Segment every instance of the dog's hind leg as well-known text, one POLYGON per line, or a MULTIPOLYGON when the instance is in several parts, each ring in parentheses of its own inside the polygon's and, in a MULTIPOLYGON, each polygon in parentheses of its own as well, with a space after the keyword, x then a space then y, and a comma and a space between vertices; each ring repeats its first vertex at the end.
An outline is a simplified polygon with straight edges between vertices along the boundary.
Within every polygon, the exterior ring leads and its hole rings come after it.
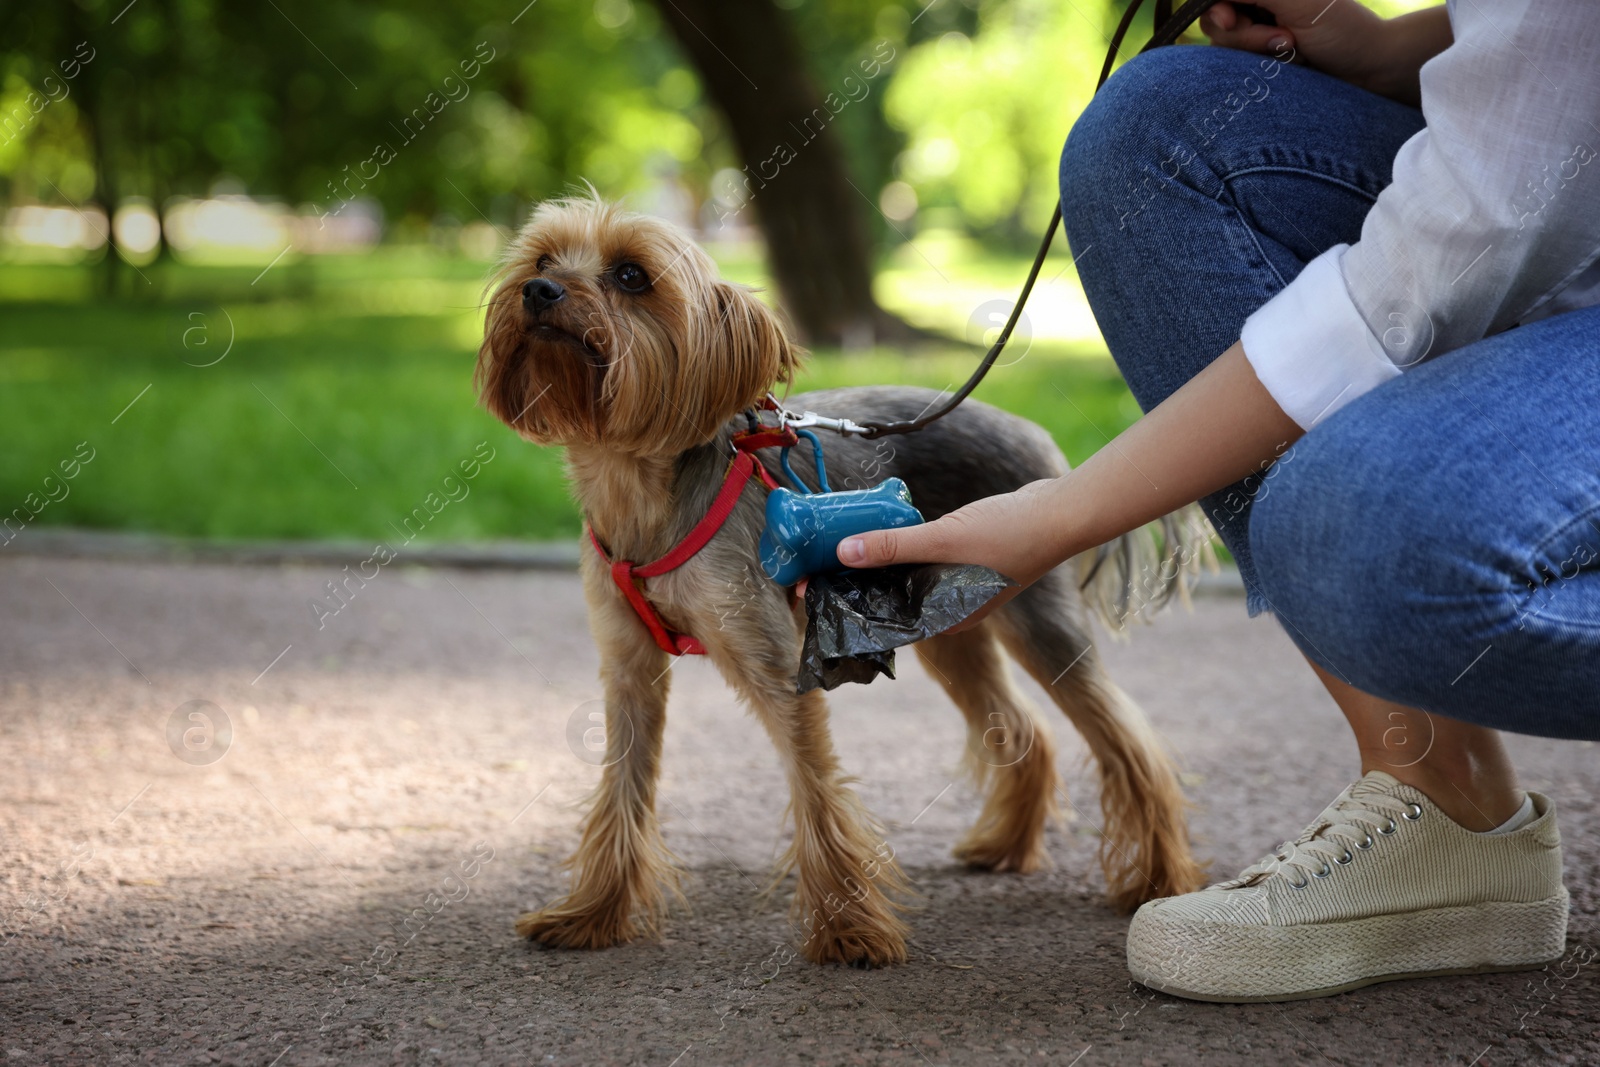
POLYGON ((925 666, 961 710, 967 721, 967 764, 987 796, 980 818, 953 850, 956 857, 970 866, 1001 871, 1031 872, 1045 863, 1044 828, 1055 809, 1054 793, 1058 785, 1053 735, 1033 704, 1014 686, 992 622, 984 622, 970 630, 928 638, 915 646, 925 666))
POLYGON ((519 934, 555 947, 601 949, 656 930, 669 892, 677 894, 675 862, 662 840, 655 805, 669 680, 668 659, 606 577, 585 552, 584 580, 592 630, 600 651, 605 704, 606 766, 584 823, 579 849, 566 863, 575 871, 570 894, 539 911, 525 914, 515 924, 519 934))
POLYGON ((992 618, 1007 649, 1049 694, 1083 736, 1099 767, 1103 818, 1101 857, 1110 904, 1122 910, 1131 910, 1146 900, 1188 892, 1201 886, 1203 872, 1191 855, 1186 822, 1186 806, 1173 761, 1138 706, 1109 679, 1099 660, 1065 567, 1049 574, 1009 602, 992 618))

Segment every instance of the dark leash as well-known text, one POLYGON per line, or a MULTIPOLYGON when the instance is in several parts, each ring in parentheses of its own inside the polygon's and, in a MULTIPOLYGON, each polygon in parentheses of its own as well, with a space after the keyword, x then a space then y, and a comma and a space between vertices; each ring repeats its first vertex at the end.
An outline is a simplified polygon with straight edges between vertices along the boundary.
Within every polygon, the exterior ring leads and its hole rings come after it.
MULTIPOLYGON (((1018 298, 1001 332, 976 369, 956 393, 939 408, 908 421, 855 423, 848 419, 830 419, 811 412, 794 413, 778 408, 780 421, 787 426, 816 426, 869 439, 918 431, 949 414, 973 392, 996 362, 1010 339, 1036 283, 1062 219, 1059 199, 1018 298)), ((1154 34, 1140 51, 1171 45, 1194 21, 1220 0, 1188 0, 1174 11, 1171 0, 1154 0, 1152 11, 1154 34)), ((1096 87, 1097 93, 1109 77, 1119 51, 1144 0, 1131 0, 1115 30, 1096 87)), ((1271 23, 1270 13, 1240 3, 1240 10, 1258 23, 1271 23)))

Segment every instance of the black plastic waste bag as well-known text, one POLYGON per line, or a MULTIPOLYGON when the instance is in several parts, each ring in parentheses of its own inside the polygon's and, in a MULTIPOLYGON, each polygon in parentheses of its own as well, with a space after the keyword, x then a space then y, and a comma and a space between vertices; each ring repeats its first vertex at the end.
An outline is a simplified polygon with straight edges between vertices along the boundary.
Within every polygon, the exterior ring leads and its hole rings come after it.
POLYGON ((808 622, 801 655, 797 693, 820 688, 828 691, 848 682, 869 683, 880 674, 894 678, 894 649, 939 633, 969 617, 1001 591, 1017 583, 990 569, 979 565, 939 564, 899 566, 811 576, 804 595, 808 622))

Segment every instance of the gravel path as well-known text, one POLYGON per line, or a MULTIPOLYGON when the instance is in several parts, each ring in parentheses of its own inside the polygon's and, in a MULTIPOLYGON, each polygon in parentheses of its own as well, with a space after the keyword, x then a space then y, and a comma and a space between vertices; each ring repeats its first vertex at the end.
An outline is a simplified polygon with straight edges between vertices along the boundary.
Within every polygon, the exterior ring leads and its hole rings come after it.
MULTIPOLYGON (((311 608, 333 568, 157 564, 11 557, 0 562, 0 1063, 502 1063, 703 1065, 736 1063, 1473 1064, 1600 1063, 1600 746, 1513 738, 1524 779, 1561 805, 1574 910, 1567 963, 1548 972, 1399 983, 1298 1005, 1210 1006, 1178 1001, 1130 985, 1121 956, 1127 922, 1102 907, 1094 858, 1097 798, 1075 735, 1057 720, 1075 815, 1050 832, 1054 869, 1028 877, 965 873, 948 850, 977 813, 977 796, 957 775, 962 721, 908 655, 899 680, 835 693, 836 735, 849 767, 923 897, 910 964, 872 973, 785 963, 784 898, 759 895, 781 843, 785 792, 771 747, 704 662, 676 665, 661 804, 668 840, 686 862, 689 904, 658 941, 585 955, 537 949, 513 937, 513 917, 562 889, 558 860, 575 844, 576 806, 599 774, 568 745, 599 697, 576 577, 558 573, 493 573, 388 567, 319 631, 311 608)), ((1224 875, 1297 830, 1356 773, 1342 721, 1271 621, 1246 619, 1239 599, 1206 599, 1105 650, 1113 670, 1184 756, 1199 850, 1224 875)))

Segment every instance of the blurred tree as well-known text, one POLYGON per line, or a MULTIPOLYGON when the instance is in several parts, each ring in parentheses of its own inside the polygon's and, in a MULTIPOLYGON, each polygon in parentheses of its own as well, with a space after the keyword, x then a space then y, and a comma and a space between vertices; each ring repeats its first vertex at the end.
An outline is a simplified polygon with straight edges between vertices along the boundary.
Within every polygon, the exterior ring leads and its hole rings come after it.
POLYGON ((802 337, 811 343, 870 343, 874 337, 904 340, 916 331, 878 306, 872 293, 869 233, 863 213, 876 210, 874 194, 853 183, 833 125, 835 117, 870 93, 870 84, 894 58, 894 49, 867 56, 841 77, 839 88, 820 92, 807 70, 792 25, 772 0, 661 0, 658 8, 727 121, 744 166, 733 196, 740 202, 752 202, 767 243, 769 261, 785 305, 802 337))
MULTIPOLYGON (((1054 200, 1054 154, 1088 91, 1118 0, 691 0, 542 2, 471 0, 281 0, 249 5, 207 0, 65 0, 52 4, 0 4, 0 196, 12 202, 94 202, 110 211, 127 196, 146 196, 160 213, 173 197, 242 190, 333 216, 357 198, 380 204, 392 231, 406 236, 486 218, 502 228, 514 225, 529 202, 594 183, 603 194, 653 208, 659 190, 687 189, 696 203, 725 213, 749 211, 766 236, 772 273, 798 328, 812 341, 906 337, 909 328, 876 306, 870 285, 875 251, 904 239, 913 219, 890 220, 877 208, 885 184, 898 177, 914 185, 927 219, 964 225, 984 238, 1030 236, 1054 200), (51 86, 51 104, 33 115, 25 102, 51 86), (712 178, 736 174, 732 199, 712 178), (66 81, 62 64, 92 53, 66 81)), ((116 284, 121 258, 113 247, 104 266, 108 287, 116 284)))
MULTIPOLYGON (((716 126, 682 60, 653 23, 653 10, 636 11, 628 0, 601 0, 595 7, 529 3, 521 12, 481 0, 442 5, 422 0, 282 0, 250 6, 201 0, 71 0, 53 5, 0 5, 0 106, 21 112, 8 128, 0 115, 0 195, 11 202, 93 202, 110 211, 128 195, 148 196, 159 211, 176 195, 205 196, 218 189, 277 197, 327 217, 357 199, 376 200, 401 231, 452 219, 513 225, 528 202, 575 189, 587 177, 610 196, 641 188, 665 169, 703 190, 709 177, 701 129, 716 126), (82 41, 95 56, 64 83, 57 62, 70 61, 82 41), (27 104, 49 94, 50 102, 35 116, 27 104)), ((105 269, 113 279, 119 259, 113 248, 105 269)))
MULTIPOLYGON (((899 47, 874 29, 885 10, 908 22, 899 0, 815 0, 789 15, 767 0, 692 0, 646 8, 624 0, 511 8, 478 0, 442 5, 422 0, 276 0, 255 6, 191 0, 70 0, 58 5, 0 7, 0 66, 24 93, 83 41, 94 51, 51 118, 20 132, 25 151, 0 152, 9 200, 91 200, 111 212, 127 195, 147 196, 160 213, 174 196, 205 196, 218 186, 308 205, 321 217, 338 216, 356 199, 377 200, 400 229, 444 218, 512 225, 524 204, 592 182, 608 196, 645 190, 656 181, 682 182, 704 202, 716 164, 743 164, 749 204, 768 238, 770 263, 784 302, 808 341, 907 336, 910 328, 875 306, 871 286, 873 251, 885 227, 874 206, 899 144, 882 117, 883 90, 899 47), (66 177, 75 168, 94 180, 74 193, 66 177), (681 53, 661 33, 663 21, 683 45, 681 53)), ((121 261, 113 239, 104 267, 108 289, 115 285, 121 261)))

